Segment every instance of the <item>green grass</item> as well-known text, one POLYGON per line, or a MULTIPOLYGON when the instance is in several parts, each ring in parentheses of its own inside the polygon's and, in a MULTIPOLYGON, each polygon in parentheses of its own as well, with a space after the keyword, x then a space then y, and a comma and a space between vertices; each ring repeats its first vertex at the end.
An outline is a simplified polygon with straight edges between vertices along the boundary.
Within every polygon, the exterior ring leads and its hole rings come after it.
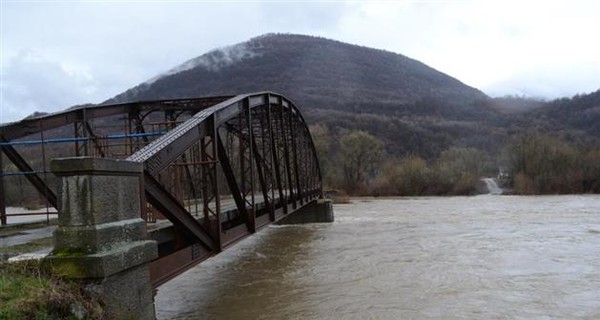
POLYGON ((14 263, 0 262, 0 320, 17 319, 76 319, 71 310, 77 306, 86 310, 85 319, 96 319, 101 317, 101 309, 99 305, 85 296, 75 282, 66 281, 52 274, 48 269, 41 266, 38 261, 24 261, 14 263))
MULTIPOLYGON (((7 266, 3 268, 0 277, 0 319, 17 319, 27 315, 34 315, 29 312, 24 313, 22 309, 23 305, 29 304, 28 302, 36 300, 38 293, 47 291, 50 285, 49 280, 44 278, 33 275, 25 275, 21 272, 7 266)), ((34 311, 37 318, 38 311, 34 311)))

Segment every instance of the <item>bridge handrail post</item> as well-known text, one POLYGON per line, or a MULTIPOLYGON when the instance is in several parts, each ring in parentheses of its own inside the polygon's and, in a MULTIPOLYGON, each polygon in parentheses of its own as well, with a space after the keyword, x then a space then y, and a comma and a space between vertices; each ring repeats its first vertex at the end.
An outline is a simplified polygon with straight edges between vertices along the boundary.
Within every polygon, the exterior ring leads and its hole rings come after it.
POLYGON ((113 159, 80 157, 74 158, 55 159, 51 163, 52 172, 61 179, 59 210, 59 225, 54 234, 54 250, 45 260, 55 272, 80 283, 83 290, 92 297, 102 302, 106 319, 155 319, 152 288, 150 283, 148 265, 151 260, 157 257, 157 246, 155 241, 147 240, 146 223, 140 218, 141 206, 141 189, 143 167, 141 163, 113 159))

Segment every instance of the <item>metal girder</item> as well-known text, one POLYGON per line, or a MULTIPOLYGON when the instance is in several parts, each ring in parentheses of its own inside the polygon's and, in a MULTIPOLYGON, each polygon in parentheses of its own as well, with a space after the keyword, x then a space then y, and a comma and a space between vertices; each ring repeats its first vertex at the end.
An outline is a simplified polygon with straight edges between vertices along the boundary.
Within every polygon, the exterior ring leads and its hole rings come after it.
POLYGON ((3 159, 2 152, 0 152, 0 226, 1 224, 3 226, 7 224, 6 209, 6 197, 4 186, 4 174, 3 159))
MULTIPOLYGON (((272 158, 275 175, 275 179, 277 186, 280 202, 280 203, 284 204, 284 197, 282 180, 281 175, 281 168, 279 160, 279 156, 277 150, 277 144, 275 135, 273 127, 276 117, 274 118, 271 116, 273 111, 270 102, 269 105, 269 120, 270 124, 269 128, 270 134, 270 141, 272 153, 272 158)), ((287 206, 284 206, 284 211, 287 212, 287 206)))
MULTIPOLYGON (((38 191, 41 195, 45 197, 48 202, 55 208, 59 207, 58 206, 57 198, 53 191, 49 188, 45 182, 29 165, 23 157, 10 145, 3 145, 1 148, 4 153, 11 162, 22 172, 26 172, 31 174, 24 175, 30 182, 38 191)), ((5 139, 0 139, 0 141, 5 142, 5 139)))
POLYGON ((165 190, 155 178, 146 171, 144 174, 144 187, 147 200, 177 227, 192 236, 207 248, 211 250, 216 250, 217 248, 214 241, 210 235, 196 220, 169 192, 165 190))
MULTIPOLYGON (((80 147, 80 141, 75 141, 75 148, 76 156, 87 156, 90 154, 89 149, 89 141, 91 140, 98 153, 102 157, 107 157, 102 147, 99 143, 97 139, 98 138, 88 120, 86 108, 81 108, 83 109, 78 109, 76 114, 80 120, 74 122, 75 132, 75 138, 83 137, 88 139, 83 141, 80 147), (81 151, 83 148, 83 154, 81 151)), ((42 123, 43 119, 40 119, 40 126, 42 123)))
POLYGON ((237 207, 238 211, 244 220, 247 226, 250 231, 255 230, 254 220, 249 218, 250 214, 254 215, 255 212, 249 213, 246 207, 246 202, 243 198, 242 193, 237 182, 228 156, 226 150, 219 133, 217 133, 217 144, 218 158, 222 168, 229 187, 237 207))
MULTIPOLYGON (((254 137, 252 137, 252 144, 254 153, 254 157, 256 161, 258 177, 266 208, 267 208, 270 214, 274 211, 271 205, 268 194, 268 188, 266 182, 264 170, 264 161, 261 156, 258 150, 254 137)), ((275 218, 272 216, 272 220, 275 218)))
POLYGON ((89 136, 97 151, 101 158, 106 156, 104 151, 102 147, 99 143, 97 139, 98 139, 98 137, 91 126, 88 121, 84 121, 83 124, 85 128, 88 133, 88 138, 89 136))
MULTIPOLYGON (((128 117, 129 121, 128 122, 128 127, 129 133, 146 133, 143 122, 143 118, 141 117, 139 109, 135 107, 135 109, 130 111, 128 117), (132 124, 133 121, 133 126, 132 124)), ((139 144, 139 140, 136 139, 136 144, 130 144, 130 153, 134 154, 133 153, 141 148, 139 144)), ((142 140, 144 144, 148 144, 149 140, 147 136, 142 136, 142 140)))
MULTIPOLYGON (((74 144, 88 148, 86 153, 82 147, 78 154, 98 154, 102 156, 129 156, 126 160, 144 163, 143 189, 140 195, 144 207, 148 203, 173 223, 174 236, 163 244, 161 257, 153 262, 153 283, 164 281, 191 265, 216 253, 271 222, 278 220, 322 193, 321 174, 314 144, 302 115, 289 99, 270 91, 232 97, 225 97, 148 101, 81 108, 0 126, 0 142, 12 142, 1 145, 2 150, 20 171, 33 172, 30 167, 10 144, 28 135, 41 133, 43 143, 45 131, 75 123, 75 135, 74 144), (124 125, 109 123, 127 132, 122 139, 129 139, 125 148, 119 149, 123 144, 104 144, 105 140, 96 141, 94 137, 104 138, 107 130, 100 125, 107 120, 94 121, 99 118, 115 119, 122 114, 124 125), (231 193, 235 207, 226 201, 221 205, 221 196, 227 197, 231 193), (171 129, 158 138, 148 138, 146 131, 162 134, 167 129, 171 129), (162 121, 154 112, 163 112, 166 121, 162 121)), ((56 198, 40 175, 28 174, 27 179, 56 207, 56 198)), ((0 207, 3 199, 0 185, 0 207)))
POLYGON ((240 188, 243 200, 250 207, 252 211, 248 217, 252 226, 254 226, 253 220, 254 220, 255 201, 254 194, 254 157, 252 141, 253 137, 252 123, 253 119, 250 107, 250 103, 248 98, 242 100, 242 111, 238 117, 238 133, 240 164, 240 188))
MULTIPOLYGON (((74 123, 74 134, 75 138, 87 138, 87 131, 83 127, 83 122, 86 121, 85 110, 81 110, 79 114, 80 119, 74 123)), ((79 157, 80 156, 88 156, 88 146, 87 141, 78 141, 78 139, 75 143, 75 155, 79 157)))
POLYGON ((194 116, 146 146, 126 159, 132 161, 143 162, 146 168, 152 175, 156 175, 174 161, 190 147, 213 130, 216 125, 217 117, 216 112, 229 105, 228 100, 198 112, 194 116))
POLYGON ((298 150, 296 142, 296 132, 295 128, 296 124, 292 110, 290 108, 289 113, 289 124, 291 143, 293 160, 293 164, 294 178, 296 191, 293 199, 294 203, 294 208, 296 208, 298 199, 300 195, 300 178, 299 171, 298 154, 298 150))
MULTIPOLYGON (((289 136, 288 133, 291 134, 291 130, 286 130, 286 118, 284 115, 284 108, 280 108, 280 115, 281 127, 280 127, 283 143, 285 167, 286 173, 287 183, 286 187, 288 190, 290 196, 290 200, 295 204, 295 193, 293 189, 293 185, 291 165, 289 145, 288 147, 289 136)), ((283 105, 283 102, 280 103, 283 105)))
POLYGON ((81 120, 80 114, 84 109, 88 119, 100 118, 123 114, 127 114, 132 110, 137 110, 142 111, 158 109, 159 110, 180 110, 185 109, 198 111, 212 106, 232 98, 232 96, 220 96, 218 97, 211 97, 146 101, 130 102, 124 103, 103 105, 74 109, 56 113, 37 118, 30 118, 0 126, 0 132, 7 141, 20 138, 40 132, 40 121, 44 120, 44 130, 48 130, 64 126, 81 120))
POLYGON ((252 138, 254 155, 260 187, 263 194, 263 200, 267 209, 271 221, 275 221, 275 178, 273 158, 272 137, 271 106, 269 97, 266 106, 254 109, 256 114, 253 118, 258 120, 258 124, 252 138), (257 135, 259 138, 257 141, 257 135))
POLYGON ((220 201, 219 188, 217 176, 218 165, 217 158, 217 152, 216 131, 213 130, 212 134, 202 139, 200 149, 200 154, 203 164, 201 168, 202 182, 203 211, 206 225, 210 223, 210 216, 215 216, 215 228, 213 232, 217 247, 219 251, 222 250, 222 245, 223 247, 221 236, 222 229, 220 213, 220 201), (215 206, 214 211, 210 206, 211 202, 214 202, 215 206), (209 183, 211 187, 208 187, 209 183))

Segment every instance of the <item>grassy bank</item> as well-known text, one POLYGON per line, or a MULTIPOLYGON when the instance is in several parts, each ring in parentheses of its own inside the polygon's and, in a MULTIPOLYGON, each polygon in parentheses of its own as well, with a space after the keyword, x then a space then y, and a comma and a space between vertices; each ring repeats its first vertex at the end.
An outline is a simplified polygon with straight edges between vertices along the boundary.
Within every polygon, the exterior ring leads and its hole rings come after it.
POLYGON ((99 305, 85 296, 76 283, 63 280, 55 275, 37 261, 28 260, 14 263, 0 262, 0 320, 17 319, 100 319, 101 309, 99 305))

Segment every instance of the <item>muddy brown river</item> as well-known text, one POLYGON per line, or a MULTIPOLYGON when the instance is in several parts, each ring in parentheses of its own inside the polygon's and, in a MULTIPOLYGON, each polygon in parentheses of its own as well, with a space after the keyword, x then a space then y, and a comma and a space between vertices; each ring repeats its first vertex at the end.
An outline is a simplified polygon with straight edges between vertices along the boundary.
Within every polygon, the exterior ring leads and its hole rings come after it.
POLYGON ((482 195, 473 197, 370 199, 354 199, 352 204, 334 205, 336 223, 268 227, 217 256, 206 261, 159 288, 156 298, 157 317, 161 319, 600 319, 600 196, 587 195, 526 197, 482 195))

